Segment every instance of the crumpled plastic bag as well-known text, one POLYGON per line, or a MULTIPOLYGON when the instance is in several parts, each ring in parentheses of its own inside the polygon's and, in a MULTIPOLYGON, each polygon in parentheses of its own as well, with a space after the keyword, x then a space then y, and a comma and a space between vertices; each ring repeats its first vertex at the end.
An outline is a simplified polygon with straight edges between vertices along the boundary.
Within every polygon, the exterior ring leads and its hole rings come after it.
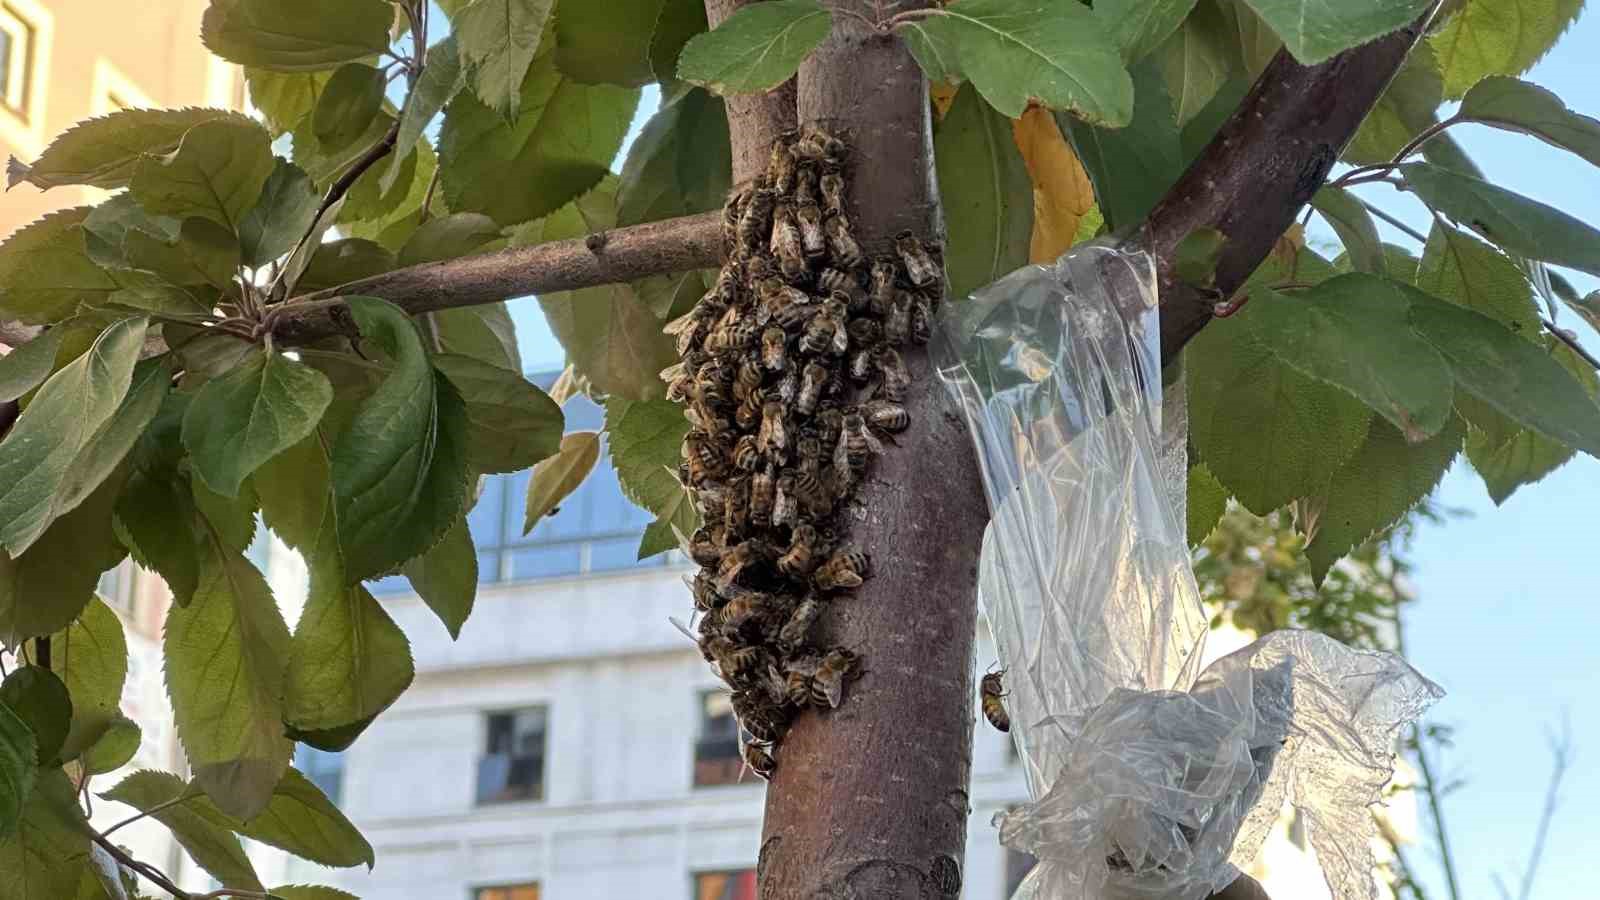
POLYGON ((992 518, 981 551, 979 593, 1003 669, 1011 731, 1024 764, 1031 803, 996 817, 1002 843, 1041 860, 1014 896, 1041 900, 1197 900, 1228 885, 1255 856, 1287 802, 1300 812, 1335 900, 1375 897, 1372 806, 1391 777, 1400 731, 1443 693, 1394 654, 1354 650, 1318 633, 1278 631, 1201 669, 1208 621, 1192 571, 1171 460, 1161 457, 1162 396, 1154 264, 1148 254, 1097 243, 1076 247, 1052 266, 1028 266, 946 308, 934 352, 941 378, 960 404, 976 446, 992 518))

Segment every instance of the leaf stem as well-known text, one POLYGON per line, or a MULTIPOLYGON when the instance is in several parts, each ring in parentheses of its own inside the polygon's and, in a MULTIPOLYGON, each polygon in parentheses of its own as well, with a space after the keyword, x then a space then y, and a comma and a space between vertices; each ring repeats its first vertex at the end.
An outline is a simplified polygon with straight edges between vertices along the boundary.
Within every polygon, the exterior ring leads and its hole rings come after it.
POLYGON ((1550 334, 1565 344, 1596 370, 1600 370, 1600 360, 1580 345, 1577 339, 1568 332, 1560 328, 1552 321, 1540 315, 1539 321, 1550 334))
POLYGON ((158 869, 151 865, 136 860, 100 833, 90 829, 90 839, 113 857, 119 863, 147 879, 179 900, 191 900, 191 895, 181 889, 158 869))
POLYGON ((1404 159, 1414 153, 1430 140, 1450 127, 1467 120, 1457 114, 1435 123, 1424 129, 1398 151, 1389 165, 1393 166, 1400 164, 1404 159))
POLYGON ((895 14, 877 25, 880 30, 888 31, 897 28, 901 25, 914 20, 949 15, 947 10, 936 7, 906 10, 895 14))
POLYGON ((128 825, 161 811, 188 801, 193 796, 186 794, 155 805, 149 809, 142 811, 135 815, 114 824, 102 832, 102 836, 108 837, 116 831, 128 825))
POLYGON ((1400 220, 1377 207, 1365 201, 1358 200, 1372 215, 1382 220, 1423 244, 1427 243, 1427 236, 1415 230, 1400 220))

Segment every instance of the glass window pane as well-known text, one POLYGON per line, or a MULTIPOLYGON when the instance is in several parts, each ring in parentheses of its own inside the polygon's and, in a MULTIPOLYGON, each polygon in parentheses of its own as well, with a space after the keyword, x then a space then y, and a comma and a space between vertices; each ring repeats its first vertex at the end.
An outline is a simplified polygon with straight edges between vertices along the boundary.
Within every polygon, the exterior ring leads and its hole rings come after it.
POLYGON ((522 529, 525 512, 527 487, 531 477, 531 470, 523 470, 515 473, 499 476, 498 480, 502 482, 504 495, 503 508, 501 512, 504 544, 524 543, 529 539, 523 536, 522 529))
POLYGON ((592 430, 602 430, 604 414, 602 409, 586 396, 579 394, 570 399, 564 407, 565 427, 567 431, 592 430))
POLYGON ((594 542, 590 544, 590 557, 589 570, 597 572, 631 568, 637 566, 660 565, 660 557, 653 557, 642 561, 637 559, 640 537, 628 537, 594 542))
POLYGON ((500 556, 499 552, 478 552, 478 583, 482 584, 499 581, 501 577, 499 572, 500 556))
POLYGON ((392 595, 410 592, 412 588, 407 578, 402 575, 392 575, 366 582, 367 588, 373 595, 392 595))
POLYGON ((590 478, 594 485, 594 491, 591 503, 591 534, 603 534, 627 531, 633 529, 633 512, 636 508, 623 495, 615 470, 608 465, 603 467, 597 466, 590 478))
POLYGON ((0 30, 0 99, 7 97, 9 93, 10 62, 13 45, 13 40, 11 34, 4 30, 0 30))
POLYGON ((579 573, 581 569, 581 546, 577 544, 563 544, 549 547, 534 547, 508 551, 510 558, 510 578, 519 580, 579 573))
POLYGON ((593 533, 589 523, 589 510, 597 490, 597 477, 604 465, 602 461, 579 486, 559 504, 558 511, 542 519, 530 536, 531 540, 538 542, 579 539, 593 533))
POLYGON ((501 522, 505 491, 505 476, 491 476, 487 480, 482 494, 477 504, 468 515, 469 530, 477 546, 484 547, 493 547, 502 543, 502 531, 501 522))

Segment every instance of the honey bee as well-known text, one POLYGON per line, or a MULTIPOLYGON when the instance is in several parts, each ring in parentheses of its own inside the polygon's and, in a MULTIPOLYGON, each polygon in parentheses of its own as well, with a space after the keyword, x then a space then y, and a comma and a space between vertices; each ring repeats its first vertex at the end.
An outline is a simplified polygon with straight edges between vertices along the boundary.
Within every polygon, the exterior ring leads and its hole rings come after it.
POLYGON ((684 356, 700 343, 708 330, 707 319, 699 306, 688 313, 673 320, 663 327, 663 333, 675 337, 677 351, 680 356, 684 356))
POLYGON ((737 225, 737 247, 742 255, 755 255, 764 243, 762 238, 769 233, 773 211, 776 204, 776 196, 772 191, 762 188, 757 188, 750 193, 748 199, 742 204, 737 225))
POLYGON ((748 196, 748 189, 737 189, 730 192, 724 204, 722 215, 723 239, 724 246, 731 252, 738 247, 738 228, 743 208, 748 196))
POLYGON ((805 706, 811 701, 812 679, 820 665, 821 661, 819 657, 812 655, 793 656, 788 660, 784 674, 787 699, 794 706, 805 706))
POLYGON ((755 435, 746 434, 741 436, 736 443, 733 456, 735 466, 741 470, 751 472, 758 468, 760 461, 760 454, 757 448, 757 440, 755 435))
POLYGON ((831 513, 835 493, 830 490, 819 475, 801 469, 794 475, 794 495, 813 518, 823 517, 831 513))
POLYGON ((835 367, 829 370, 827 379, 824 386, 824 396, 828 398, 837 398, 843 395, 847 387, 841 367, 835 367))
POLYGON ((862 407, 862 413, 870 427, 884 432, 897 433, 904 431, 909 425, 910 418, 906 409, 901 405, 885 401, 874 401, 862 407))
POLYGON ((822 611, 821 604, 812 596, 808 596, 794 610, 783 625, 777 637, 777 642, 781 647, 792 648, 803 645, 809 638, 812 630, 822 611))
POLYGON ((852 412, 844 416, 841 434, 834 456, 834 466, 842 473, 848 473, 851 478, 859 477, 865 470, 872 455, 882 453, 882 445, 867 427, 865 418, 860 412, 852 412))
POLYGON ((940 277, 940 267, 927 248, 910 230, 900 232, 896 237, 896 249, 904 266, 908 278, 913 285, 920 287, 931 284, 940 277))
POLYGON ((797 206, 794 212, 794 217, 799 229, 803 249, 807 257, 815 258, 824 255, 827 249, 826 239, 822 225, 822 213, 814 202, 797 206))
POLYGON ((741 266, 736 262, 730 262, 721 269, 713 285, 701 299, 700 303, 706 305, 715 312, 719 307, 733 305, 739 297, 740 275, 741 266))
POLYGON ((800 278, 807 271, 806 256, 800 228, 797 224, 794 211, 786 202, 777 206, 770 241, 771 252, 777 257, 783 277, 793 280, 800 278))
POLYGON ((896 291, 887 315, 883 321, 883 331, 886 342, 895 345, 905 345, 909 339, 912 302, 911 296, 903 291, 896 291))
POLYGON ((683 403, 690 397, 694 387, 694 380, 687 373, 685 364, 681 361, 662 370, 659 376, 667 385, 667 400, 676 403, 683 403))
POLYGON ((828 377, 828 370, 814 361, 807 363, 803 371, 801 386, 795 402, 796 409, 801 413, 808 416, 813 413, 820 398, 823 386, 828 377))
POLYGON ((773 757, 764 749, 755 743, 746 743, 743 749, 743 758, 746 765, 759 776, 766 780, 770 780, 776 769, 776 763, 773 757))
POLYGON ((801 469, 815 475, 821 468, 823 452, 823 442, 814 433, 808 432, 800 436, 796 443, 796 456, 801 469))
POLYGON ((770 467, 766 471, 755 473, 751 479, 751 504, 750 515, 752 523, 759 528, 766 528, 771 526, 776 490, 776 478, 770 467))
POLYGON ((993 727, 1002 732, 1010 732, 1010 717, 1002 701, 1003 695, 1002 672, 987 673, 982 679, 980 689, 982 709, 985 717, 993 727))
MULTIPOLYGON (((768 697, 768 690, 734 690, 730 698, 741 727, 758 741, 773 743, 781 739, 789 723, 789 714, 781 704, 787 701, 787 686, 785 681, 782 699, 768 697)), ((775 671, 769 662, 766 670, 770 673, 775 671)), ((765 676, 763 682, 770 680, 770 676, 765 676)))
POLYGON ((824 591, 855 588, 860 586, 870 571, 870 559, 867 554, 857 551, 845 549, 835 553, 812 574, 813 584, 820 590, 824 591))
POLYGON ((894 298, 895 290, 895 269, 893 263, 886 260, 876 260, 871 267, 870 278, 869 308, 873 316, 881 318, 887 315, 894 298))
POLYGON ((814 125, 808 127, 793 147, 793 153, 800 161, 836 165, 842 163, 845 150, 845 146, 842 141, 818 127, 814 125))
POLYGON ((882 326, 877 320, 868 316, 858 316, 850 319, 847 327, 850 343, 855 346, 862 347, 878 343, 882 337, 882 326))
POLYGON ((751 429, 756 427, 761 419, 765 398, 762 392, 757 391, 749 393, 740 404, 735 414, 735 419, 742 429, 751 429))
POLYGON ((832 407, 825 407, 816 414, 814 421, 818 437, 824 448, 835 445, 838 441, 842 430, 844 414, 842 410, 832 407))
POLYGON ((760 622, 770 613, 773 600, 771 595, 749 590, 741 590, 734 588, 735 596, 722 605, 719 611, 720 620, 718 626, 725 634, 731 637, 737 635, 747 624, 760 622))
POLYGON ((900 354, 891 347, 884 347, 878 352, 875 360, 882 377, 882 394, 885 399, 895 402, 903 402, 909 389, 911 378, 900 354))
POLYGON ((802 351, 815 354, 830 352, 836 355, 843 355, 848 349, 849 335, 843 321, 846 315, 843 305, 830 300, 807 322, 800 339, 799 346, 802 351))
POLYGON ((747 257, 741 261, 745 281, 750 284, 759 284, 763 279, 778 276, 778 266, 770 256, 759 254, 747 257))
POLYGON ((822 175, 820 185, 824 208, 829 215, 838 215, 844 213, 844 205, 845 185, 842 176, 837 172, 829 172, 822 175))
POLYGON ((781 402, 787 404, 793 401, 798 392, 800 380, 799 375, 791 368, 778 383, 776 390, 777 395, 781 402))
POLYGON ((702 418, 714 418, 716 410, 726 408, 731 402, 728 387, 722 381, 711 378, 697 379, 690 392, 690 399, 701 408, 702 418))
POLYGON ((775 452, 784 450, 787 446, 787 431, 784 415, 784 407, 781 402, 773 400, 765 403, 762 408, 761 421, 758 436, 758 449, 769 455, 775 452))
POLYGON ((722 603, 722 598, 716 591, 714 583, 711 578, 704 570, 696 573, 692 579, 686 576, 683 580, 690 588, 696 609, 702 612, 710 612, 722 603))
POLYGON ((749 524, 749 486, 748 479, 739 479, 725 484, 722 491, 723 499, 723 522, 726 541, 739 540, 747 531, 749 524))
POLYGON ((764 378, 759 352, 752 351, 741 361, 736 373, 733 389, 734 398, 741 401, 752 393, 758 391, 764 378))
POLYGON ((760 326, 753 320, 738 322, 726 327, 719 327, 706 336, 705 347, 709 352, 718 353, 744 349, 754 344, 760 326))
POLYGON ((817 565, 816 557, 819 538, 815 527, 809 524, 801 524, 793 529, 790 546, 786 553, 777 560, 779 570, 790 577, 804 578, 812 573, 817 565))
POLYGON ((837 708, 842 701, 844 688, 847 681, 855 674, 858 658, 854 652, 843 648, 836 648, 823 657, 811 679, 811 701, 819 707, 825 705, 830 708, 837 708))
POLYGON ((834 261, 848 268, 858 266, 863 260, 862 250, 852 234, 849 221, 842 212, 828 218, 824 224, 824 229, 834 261))
POLYGON ((794 478, 792 474, 786 473, 779 476, 776 485, 772 519, 772 523, 776 528, 794 524, 796 520, 796 504, 794 494, 794 478))
POLYGON ((818 289, 831 295, 842 294, 848 309, 853 314, 859 314, 867 309, 868 297, 855 276, 834 268, 823 269, 818 278, 818 289))
POLYGON ((932 300, 922 292, 914 294, 910 315, 909 330, 911 341, 919 345, 924 345, 928 343, 931 337, 933 306, 932 300))
POLYGON ((786 305, 809 306, 812 302, 811 296, 799 289, 787 284, 778 276, 769 276, 759 281, 757 289, 761 300, 771 308, 773 317, 777 317, 777 311, 786 305))
POLYGON ((848 372, 851 379, 858 383, 864 383, 870 380, 873 369, 872 363, 874 352, 871 348, 863 348, 852 354, 848 366, 848 372))
POLYGON ((689 480, 690 484, 698 485, 694 493, 695 507, 704 519, 709 520, 715 519, 721 521, 724 516, 726 496, 726 492, 721 484, 716 484, 705 481, 695 482, 691 476, 689 480))
POLYGON ((723 554, 717 570, 716 583, 719 589, 727 590, 744 570, 760 562, 775 558, 769 546, 759 539, 752 538, 741 542, 723 554))
POLYGON ((773 191, 781 195, 787 195, 793 187, 798 170, 798 162, 793 152, 791 140, 781 138, 773 143, 766 174, 767 181, 773 191))
POLYGON ((720 540, 720 530, 704 524, 685 542, 684 553, 698 565, 709 566, 717 564, 720 560, 723 552, 720 540))
POLYGON ((786 346, 787 336, 784 330, 778 326, 770 326, 763 331, 761 339, 761 363, 767 369, 773 371, 782 371, 786 365, 786 346))
POLYGON ((686 434, 680 449, 682 457, 692 463, 696 463, 708 470, 714 472, 721 469, 724 461, 722 450, 707 432, 692 431, 686 434))
POLYGON ((817 174, 811 166, 802 166, 798 171, 795 181, 792 197, 795 205, 813 204, 817 203, 817 174))

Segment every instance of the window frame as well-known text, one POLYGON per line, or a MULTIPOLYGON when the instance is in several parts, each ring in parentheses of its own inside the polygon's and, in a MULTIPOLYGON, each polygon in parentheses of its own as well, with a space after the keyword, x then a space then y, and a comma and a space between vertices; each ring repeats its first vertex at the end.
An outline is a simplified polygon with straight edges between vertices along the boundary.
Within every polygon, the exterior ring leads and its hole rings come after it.
POLYGON ((20 74, 20 84, 14 87, 6 83, 5 96, 0 96, 0 140, 10 144, 19 156, 36 157, 45 147, 45 119, 50 57, 54 31, 54 18, 50 11, 35 0, 0 0, 0 27, 20 41, 10 63, 11 75, 20 74))
POLYGON ((480 711, 481 730, 473 800, 474 807, 489 807, 511 804, 548 803, 548 776, 551 735, 552 708, 548 701, 511 707, 484 709, 480 711), (482 767, 489 758, 504 755, 513 761, 519 757, 515 754, 496 754, 488 752, 491 735, 491 719, 499 715, 515 717, 519 714, 535 712, 541 710, 543 717, 539 754, 538 780, 532 796, 498 799, 486 798, 483 793, 482 776, 482 767))
POLYGON ((699 900, 700 894, 700 878, 715 876, 730 876, 736 879, 748 875, 753 879, 757 871, 754 866, 730 869, 726 868, 691 870, 689 881, 689 892, 690 900, 699 900))
POLYGON ((736 787, 744 785, 739 776, 743 773, 744 763, 741 751, 741 740, 748 739, 739 727, 730 705, 729 716, 734 720, 734 754, 730 757, 706 758, 707 766, 720 763, 732 763, 733 773, 724 780, 702 779, 701 770, 701 745, 709 743, 706 727, 709 723, 708 702, 714 696, 731 697, 730 692, 724 688, 711 687, 699 690, 695 693, 696 701, 697 726, 691 760, 691 788, 695 790, 714 789, 731 786, 736 787))
POLYGON ((482 900, 484 892, 500 890, 505 891, 514 891, 519 889, 532 888, 538 897, 543 898, 542 883, 537 880, 517 882, 488 884, 471 886, 468 889, 467 900, 482 900))

